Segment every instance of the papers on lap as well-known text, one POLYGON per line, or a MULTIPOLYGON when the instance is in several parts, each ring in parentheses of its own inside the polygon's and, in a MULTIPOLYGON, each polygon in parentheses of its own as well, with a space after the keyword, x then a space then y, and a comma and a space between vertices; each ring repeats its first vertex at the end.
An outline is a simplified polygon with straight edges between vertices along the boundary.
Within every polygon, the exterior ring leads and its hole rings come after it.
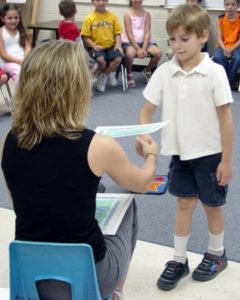
POLYGON ((100 126, 95 129, 95 132, 100 133, 104 135, 110 136, 114 138, 122 137, 133 136, 152 133, 162 128, 168 124, 169 122, 167 121, 165 122, 152 123, 140 125, 114 126, 100 126))
POLYGON ((102 193, 98 193, 96 200, 96 212, 95 216, 104 235, 115 235, 123 218, 134 197, 134 194, 114 194, 102 193))

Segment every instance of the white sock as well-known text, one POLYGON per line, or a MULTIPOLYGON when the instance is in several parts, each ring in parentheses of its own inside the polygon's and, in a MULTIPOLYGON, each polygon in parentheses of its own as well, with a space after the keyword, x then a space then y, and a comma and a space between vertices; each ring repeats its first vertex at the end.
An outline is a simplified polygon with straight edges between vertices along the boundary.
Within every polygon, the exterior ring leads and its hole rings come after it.
POLYGON ((208 252, 211 254, 219 256, 222 256, 224 252, 223 240, 224 238, 224 230, 222 233, 218 234, 213 234, 209 232, 209 239, 208 252))
POLYGON ((174 261, 176 261, 180 263, 185 264, 185 263, 187 259, 187 251, 186 251, 189 238, 189 235, 185 236, 178 236, 174 235, 174 261))

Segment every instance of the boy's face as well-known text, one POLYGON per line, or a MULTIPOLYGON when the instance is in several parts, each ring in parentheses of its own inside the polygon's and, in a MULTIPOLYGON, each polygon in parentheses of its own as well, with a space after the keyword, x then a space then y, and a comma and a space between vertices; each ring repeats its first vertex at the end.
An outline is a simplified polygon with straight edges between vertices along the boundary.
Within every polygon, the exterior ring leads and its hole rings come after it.
POLYGON ((102 12, 105 11, 107 3, 108 3, 108 0, 92 0, 93 5, 94 4, 96 11, 102 12))
POLYGON ((236 13, 237 13, 238 5, 236 0, 225 0, 224 3, 224 5, 225 11, 229 18, 234 17, 235 17, 236 13))
POLYGON ((186 62, 190 62, 194 65, 197 65, 199 62, 199 58, 202 46, 207 42, 208 36, 208 30, 204 31, 201 37, 198 37, 196 33, 186 33, 186 32, 182 26, 179 26, 169 37, 169 44, 173 52, 176 56, 177 59, 182 67, 186 62))

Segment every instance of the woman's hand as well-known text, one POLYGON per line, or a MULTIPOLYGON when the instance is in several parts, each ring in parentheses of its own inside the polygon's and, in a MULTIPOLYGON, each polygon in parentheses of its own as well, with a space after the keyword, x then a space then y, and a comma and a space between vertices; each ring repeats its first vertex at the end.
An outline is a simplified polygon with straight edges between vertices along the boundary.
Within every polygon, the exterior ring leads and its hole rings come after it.
POLYGON ((145 157, 150 153, 154 154, 157 158, 159 151, 159 147, 158 145, 153 138, 149 135, 143 135, 145 136, 137 137, 136 142, 136 151, 140 156, 145 157))

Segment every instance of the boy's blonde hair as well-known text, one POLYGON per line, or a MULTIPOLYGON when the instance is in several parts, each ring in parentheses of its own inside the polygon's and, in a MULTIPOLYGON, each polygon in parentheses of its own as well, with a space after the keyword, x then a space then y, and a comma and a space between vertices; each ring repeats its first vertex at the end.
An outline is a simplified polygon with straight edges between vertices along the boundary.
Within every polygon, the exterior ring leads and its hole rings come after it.
POLYGON ((60 135, 69 139, 75 139, 79 137, 83 129, 89 106, 91 88, 87 60, 87 55, 84 49, 74 42, 62 40, 51 41, 34 48, 26 58, 22 64, 20 76, 15 96, 15 102, 12 131, 16 135, 19 147, 29 150, 41 142, 43 137, 52 137, 60 135))
POLYGON ((166 29, 168 34, 171 35, 181 26, 187 34, 194 33, 199 37, 202 36, 203 31, 209 29, 210 21, 210 17, 206 10, 200 6, 198 5, 193 5, 183 4, 185 5, 180 5, 175 8, 170 14, 167 20, 166 25, 166 29))

